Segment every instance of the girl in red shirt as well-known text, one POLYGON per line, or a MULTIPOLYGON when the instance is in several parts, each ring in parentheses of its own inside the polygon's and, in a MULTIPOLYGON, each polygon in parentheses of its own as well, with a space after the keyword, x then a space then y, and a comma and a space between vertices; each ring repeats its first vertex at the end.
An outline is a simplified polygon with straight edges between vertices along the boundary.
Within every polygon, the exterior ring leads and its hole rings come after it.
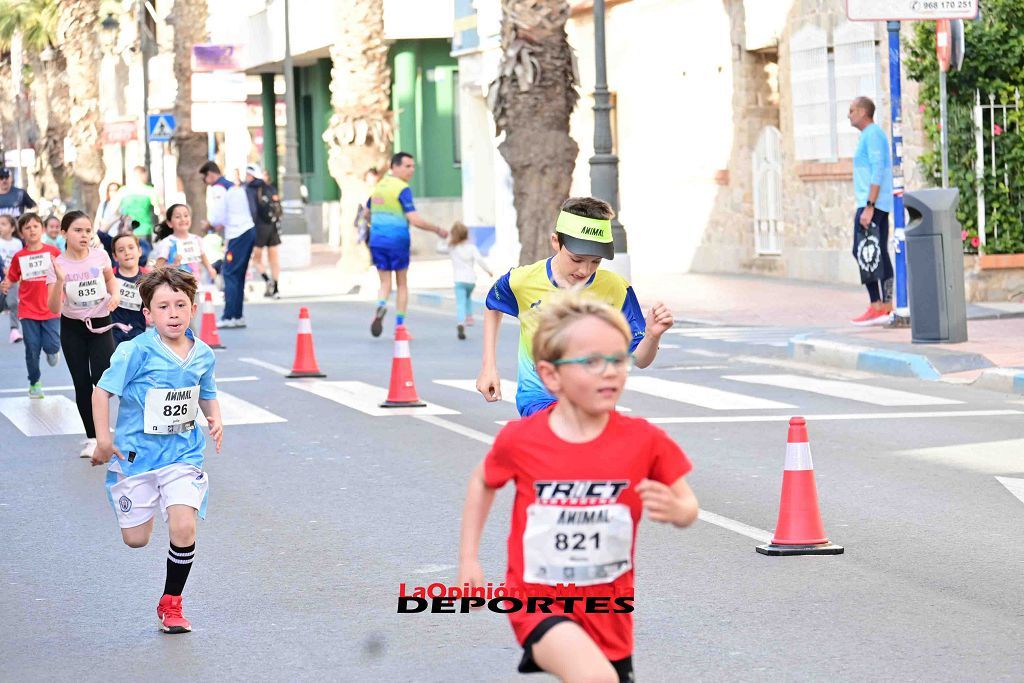
POLYGON ((661 430, 642 419, 625 417, 614 410, 633 362, 628 350, 632 336, 623 315, 601 302, 581 294, 571 294, 558 301, 545 301, 532 345, 539 376, 559 402, 537 414, 506 425, 470 479, 463 515, 458 585, 485 586, 478 554, 480 537, 497 489, 512 480, 516 489, 508 547, 507 589, 528 605, 527 596, 549 599, 544 608, 509 612, 511 624, 524 653, 518 669, 523 673, 546 671, 564 680, 632 681, 632 641, 633 553, 637 526, 644 509, 652 520, 686 527, 698 517, 698 501, 683 477, 692 467, 683 451, 661 430))

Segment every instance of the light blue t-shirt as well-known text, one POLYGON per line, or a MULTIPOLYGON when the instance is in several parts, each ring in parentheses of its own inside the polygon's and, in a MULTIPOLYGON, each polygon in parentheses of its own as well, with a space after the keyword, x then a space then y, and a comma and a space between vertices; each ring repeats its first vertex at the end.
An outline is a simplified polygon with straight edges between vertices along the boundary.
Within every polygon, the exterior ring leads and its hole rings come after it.
MULTIPOLYGON (((110 462, 109 471, 131 476, 181 463, 203 468, 205 437, 197 422, 191 429, 173 433, 148 433, 154 430, 153 418, 146 416, 147 396, 150 401, 150 409, 167 418, 159 422, 173 422, 187 402, 186 396, 193 395, 198 387, 198 399, 215 399, 217 395, 214 372, 215 356, 210 347, 194 337, 190 329, 185 334, 195 343, 187 358, 183 360, 162 342, 154 327, 137 337, 118 345, 98 385, 102 389, 120 397, 114 444, 126 460, 113 457, 110 462)), ((157 429, 164 431, 162 423, 157 429)))
POLYGON ((879 210, 891 213, 893 209, 892 169, 889 142, 882 128, 873 122, 861 131, 853 161, 853 182, 857 208, 865 207, 868 200, 871 185, 878 185, 880 190, 875 205, 879 210))

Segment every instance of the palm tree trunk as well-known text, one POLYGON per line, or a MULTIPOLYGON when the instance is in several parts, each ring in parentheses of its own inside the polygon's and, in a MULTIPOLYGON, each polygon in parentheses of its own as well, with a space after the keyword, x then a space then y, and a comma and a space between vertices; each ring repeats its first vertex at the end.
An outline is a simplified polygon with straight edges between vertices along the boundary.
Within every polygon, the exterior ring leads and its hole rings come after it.
POLYGON ((80 186, 83 207, 88 215, 94 214, 99 202, 99 188, 106 171, 102 156, 100 144, 99 76, 101 56, 99 42, 96 38, 100 32, 99 0, 79 0, 60 3, 60 15, 58 25, 58 42, 66 58, 70 128, 69 132, 76 151, 74 174, 80 186))
POLYGON ((521 244, 520 264, 530 263, 550 255, 549 239, 561 204, 568 196, 579 147, 569 134, 569 119, 578 99, 575 87, 578 81, 573 53, 568 43, 565 28, 570 6, 565 0, 502 0, 502 58, 497 79, 491 85, 489 101, 498 132, 506 135, 498 149, 511 168, 513 183, 513 198, 521 244))
POLYGON ((177 126, 174 136, 174 143, 177 149, 177 172, 182 181, 187 203, 190 207, 193 215, 199 218, 194 223, 197 227, 206 216, 206 187, 197 170, 208 158, 208 134, 191 131, 191 49, 193 45, 207 42, 208 36, 206 28, 208 9, 207 0, 175 0, 167 22, 174 26, 174 73, 178 87, 174 110, 177 126))
POLYGON ((67 118, 67 109, 52 104, 67 101, 68 93, 64 74, 66 67, 62 53, 55 50, 52 62, 44 63, 35 54, 28 57, 35 76, 31 85, 29 95, 32 99, 33 118, 39 131, 37 144, 38 154, 40 193, 44 199, 62 198, 66 200, 70 195, 71 189, 66 180, 66 170, 64 156, 64 140, 68 133, 70 123, 67 118))
POLYGON ((388 45, 384 37, 383 0, 346 0, 345 21, 338 28, 338 36, 331 48, 332 67, 331 100, 334 113, 323 136, 329 151, 328 163, 331 174, 340 187, 341 193, 342 268, 351 273, 362 273, 369 264, 368 251, 358 244, 354 223, 357 207, 366 200, 365 174, 370 167, 381 168, 386 164, 393 139, 393 120, 390 110, 390 68, 388 62, 388 45))

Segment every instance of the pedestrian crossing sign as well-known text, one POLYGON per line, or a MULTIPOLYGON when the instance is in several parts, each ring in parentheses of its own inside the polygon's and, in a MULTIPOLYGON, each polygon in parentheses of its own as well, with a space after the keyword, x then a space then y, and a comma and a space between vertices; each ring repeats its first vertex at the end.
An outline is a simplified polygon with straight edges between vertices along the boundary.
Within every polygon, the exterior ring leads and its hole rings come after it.
POLYGON ((148 116, 147 124, 148 140, 152 142, 167 142, 171 140, 176 128, 176 124, 175 117, 171 114, 156 114, 148 116))

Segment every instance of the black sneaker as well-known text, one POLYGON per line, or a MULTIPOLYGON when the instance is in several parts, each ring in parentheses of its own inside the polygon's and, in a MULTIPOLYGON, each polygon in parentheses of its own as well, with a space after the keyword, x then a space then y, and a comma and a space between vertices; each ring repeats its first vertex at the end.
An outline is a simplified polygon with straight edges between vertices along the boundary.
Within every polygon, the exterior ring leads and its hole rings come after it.
POLYGON ((376 311, 374 318, 371 324, 370 330, 373 337, 379 337, 382 332, 382 322, 387 310, 385 306, 379 306, 376 311))
POLYGON ((275 281, 264 274, 263 277, 265 281, 265 288, 264 297, 269 298, 273 297, 275 291, 276 283, 275 281))
POLYGON ((279 281, 273 279, 273 291, 271 295, 273 299, 280 299, 278 284, 279 286, 279 281))
POLYGON ((464 326, 465 325, 459 324, 457 326, 457 331, 458 339, 465 340, 466 336, 464 326))

